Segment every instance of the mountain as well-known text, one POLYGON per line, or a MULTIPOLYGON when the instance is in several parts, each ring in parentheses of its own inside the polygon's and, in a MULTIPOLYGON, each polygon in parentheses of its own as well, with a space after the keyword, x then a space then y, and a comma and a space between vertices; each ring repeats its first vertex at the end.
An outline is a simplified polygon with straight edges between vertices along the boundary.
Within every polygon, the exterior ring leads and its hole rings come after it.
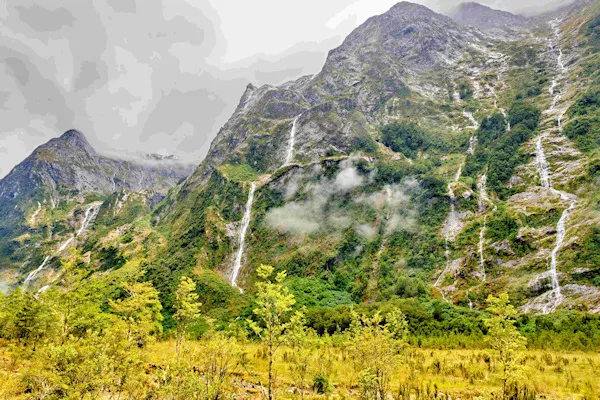
POLYGON ((40 146, 29 156, 0 181, 0 237, 2 241, 0 248, 0 269, 5 269, 36 257, 28 243, 38 249, 47 241, 54 242, 59 239, 62 230, 65 234, 78 231, 77 224, 88 225, 90 215, 95 218, 100 210, 100 205, 114 194, 130 193, 130 199, 139 193, 150 207, 159 202, 171 188, 187 177, 192 170, 191 166, 168 161, 144 161, 139 163, 110 158, 97 153, 80 131, 70 130, 40 146))
MULTIPOLYGON (((382 15, 370 18, 329 54, 322 71, 279 86, 248 86, 232 116, 218 133, 204 162, 184 181, 172 188, 156 208, 147 204, 138 192, 134 197, 135 172, 114 176, 109 161, 99 161, 85 145, 72 150, 85 172, 45 173, 78 192, 102 193, 95 233, 83 234, 77 247, 88 253, 90 274, 112 279, 116 270, 139 271, 158 288, 167 316, 173 304, 175 290, 181 276, 192 276, 199 286, 200 301, 216 316, 243 314, 247 291, 252 290, 258 264, 270 264, 288 272, 290 289, 313 307, 332 307, 402 298, 415 300, 434 299, 464 308, 484 309, 486 296, 507 291, 521 312, 544 314, 564 309, 600 313, 600 250, 599 187, 600 143, 597 139, 600 80, 599 4, 586 2, 531 20, 472 4, 461 5, 462 13, 452 19, 415 4, 401 2, 382 15), (93 162, 99 175, 85 179, 93 162)), ((78 203, 69 208, 66 233, 34 253, 36 265, 74 234, 95 211, 78 203)), ((10 242, 21 259, 35 246, 33 238, 20 236, 10 242)), ((30 198, 25 219, 37 219, 35 204, 51 198, 30 198)), ((46 220, 44 234, 55 232, 57 218, 46 220)))
MULTIPOLYGON (((600 312, 600 291, 594 253, 599 230, 592 199, 598 192, 590 166, 597 158, 596 146, 584 151, 574 138, 579 123, 574 111, 582 93, 595 87, 591 79, 574 86, 578 69, 595 63, 589 45, 594 29, 586 30, 598 9, 570 9, 534 21, 471 3, 462 5, 452 20, 419 5, 403 2, 359 26, 339 47, 331 51, 321 72, 280 86, 248 86, 233 116, 219 132, 205 161, 184 184, 155 211, 164 225, 170 227, 163 252, 146 268, 147 275, 163 293, 172 293, 178 276, 192 272, 212 291, 205 299, 220 297, 222 303, 236 297, 227 284, 251 289, 256 265, 267 262, 287 271, 302 288, 316 279, 337 299, 327 305, 405 297, 432 296, 463 306, 482 307, 487 294, 507 290, 525 312, 546 313, 562 307, 600 312)), ((167 309, 173 298, 165 294, 167 309)))
POLYGON ((497 10, 491 8, 474 2, 461 3, 457 8, 450 12, 450 17, 456 21, 466 25, 474 27, 480 30, 493 35, 506 38, 513 37, 520 33, 522 34, 527 26, 533 24, 529 18, 523 16, 515 15, 509 12, 497 10))

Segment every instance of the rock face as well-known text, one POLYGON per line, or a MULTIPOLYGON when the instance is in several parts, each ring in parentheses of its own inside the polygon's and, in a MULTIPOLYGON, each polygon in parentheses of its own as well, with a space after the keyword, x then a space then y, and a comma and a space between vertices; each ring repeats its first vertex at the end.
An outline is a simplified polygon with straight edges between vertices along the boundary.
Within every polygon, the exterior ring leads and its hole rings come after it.
POLYGON ((17 166, 4 178, 0 182, 0 199, 4 201, 34 194, 37 189, 43 189, 58 196, 62 190, 76 194, 86 194, 94 192, 108 193, 121 189, 127 189, 136 191, 147 190, 167 190, 187 175, 192 167, 173 163, 138 164, 133 162, 108 158, 97 153, 91 146, 81 131, 69 130, 60 137, 53 139, 36 149, 30 156, 17 166))
MULTIPOLYGON (((438 77, 446 72, 450 76, 458 61, 477 46, 481 47, 487 44, 487 38, 476 30, 458 23, 423 6, 402 1, 382 15, 371 18, 351 33, 338 48, 331 51, 321 72, 315 76, 304 77, 277 87, 267 85, 260 88, 249 85, 232 117, 219 132, 212 145, 204 164, 190 181, 205 183, 208 176, 219 165, 231 162, 234 154, 243 154, 247 160, 249 151, 253 152, 253 160, 247 163, 260 172, 271 173, 284 163, 293 120, 298 117, 296 162, 314 162, 327 155, 350 154, 356 141, 369 136, 369 130, 387 116, 384 105, 392 99, 408 100, 412 93, 428 92, 429 85, 437 91, 447 83, 438 77), (437 82, 430 84, 430 75, 437 75, 437 82)), ((448 95, 445 90, 439 96, 444 98, 448 95)), ((234 163, 241 160, 236 156, 234 163)))
POLYGON ((16 236, 26 231, 26 216, 32 209, 36 209, 29 221, 33 223, 42 208, 54 209, 62 201, 76 198, 82 199, 91 194, 103 196, 122 190, 126 190, 138 192, 149 191, 149 197, 153 198, 156 192, 165 194, 172 187, 191 173, 192 166, 168 161, 159 161, 139 163, 109 158, 97 153, 88 142, 84 135, 76 130, 69 130, 59 137, 51 140, 37 149, 0 181, 0 238, 6 243, 9 237, 16 236))
MULTIPOLYGON (((218 134, 205 161, 185 183, 161 216, 164 223, 186 228, 174 233, 174 246, 157 265, 157 271, 176 270, 181 263, 170 265, 170 259, 180 258, 215 269, 229 281, 234 259, 239 260, 240 286, 249 281, 254 263, 269 262, 300 276, 308 274, 339 277, 341 291, 350 291, 356 299, 371 299, 377 292, 392 291, 395 280, 432 271, 429 283, 444 300, 460 304, 467 297, 473 307, 482 307, 488 294, 503 289, 513 294, 522 310, 542 310, 558 285, 582 285, 570 278, 584 242, 589 243, 597 219, 584 220, 595 213, 589 193, 597 193, 588 172, 590 160, 564 135, 556 116, 568 121, 567 109, 575 102, 574 72, 587 41, 578 29, 594 16, 586 1, 533 20, 473 3, 462 4, 448 18, 419 5, 400 2, 383 15, 372 17, 350 34, 339 47, 331 51, 321 72, 279 86, 247 87, 234 114, 218 134), (241 258, 237 239, 250 187, 255 188, 252 217, 241 258), (534 144, 542 140, 549 176, 556 187, 540 185, 534 144), (519 120, 523 104, 533 104, 540 116, 526 132, 519 120), (410 127, 385 139, 383 128, 399 122, 410 127), (445 234, 444 221, 453 220, 453 235, 445 234), (551 286, 547 285, 549 264, 554 265, 551 286)), ((600 299, 592 289, 580 309, 597 310, 600 299)), ((564 290, 564 305, 572 306, 574 291, 564 290)))
POLYGON ((461 3, 457 8, 450 12, 450 17, 460 23, 474 27, 480 30, 494 35, 500 37, 507 38, 524 32, 526 27, 533 23, 530 19, 526 17, 515 15, 509 12, 496 10, 474 2, 461 3))

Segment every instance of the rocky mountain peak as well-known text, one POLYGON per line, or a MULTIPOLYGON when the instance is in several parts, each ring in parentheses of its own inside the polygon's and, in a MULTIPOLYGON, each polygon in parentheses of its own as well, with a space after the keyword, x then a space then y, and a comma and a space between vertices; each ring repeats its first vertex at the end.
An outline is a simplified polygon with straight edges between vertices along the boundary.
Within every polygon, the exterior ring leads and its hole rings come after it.
POLYGON ((65 159, 73 158, 77 154, 83 157, 88 157, 94 159, 98 157, 98 155, 93 147, 92 147, 83 133, 74 129, 72 129, 65 132, 59 137, 51 139, 50 141, 38 147, 34 153, 35 156, 54 154, 60 161, 60 157, 66 157, 65 159))
POLYGON ((497 10, 475 2, 466 2, 461 4, 450 13, 450 17, 456 21, 476 28, 489 33, 494 33, 503 36, 514 34, 514 30, 522 28, 530 22, 528 18, 505 11, 497 10))

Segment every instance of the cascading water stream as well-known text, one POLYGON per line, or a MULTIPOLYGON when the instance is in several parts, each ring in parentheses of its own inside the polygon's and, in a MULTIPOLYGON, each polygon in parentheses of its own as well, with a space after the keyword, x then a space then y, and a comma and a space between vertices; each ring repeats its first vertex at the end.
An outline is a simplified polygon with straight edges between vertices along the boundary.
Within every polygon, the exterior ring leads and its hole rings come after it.
POLYGON ((41 204, 38 200, 37 204, 37 208, 35 212, 34 212, 30 218, 30 222, 32 225, 35 221, 35 219, 41 210, 41 204))
MULTIPOLYGON (((547 314, 556 310, 563 300, 560 283, 557 270, 557 262, 558 254, 564 242, 566 235, 566 222, 577 204, 574 200, 562 214, 557 225, 557 230, 556 243, 551 253, 550 268, 548 274, 551 279, 552 290, 548 294, 547 302, 542 309, 543 314, 547 314)), ((550 177, 550 169, 543 148, 540 136, 536 145, 536 166, 539 172, 542 186, 550 189, 554 192, 558 192, 563 200, 567 199, 566 194, 553 189, 550 177)), ((567 69, 564 64, 562 50, 559 46, 559 42, 561 34, 560 27, 560 21, 555 20, 549 23, 554 31, 556 44, 551 40, 550 48, 552 52, 558 46, 558 52, 557 61, 561 74, 567 73, 567 69)), ((554 79, 549 90, 550 94, 554 95, 553 102, 548 112, 551 113, 555 110, 560 99, 560 93, 556 93, 556 89, 559 84, 558 80, 554 79)), ((565 112, 561 112, 557 118, 559 132, 562 131, 562 119, 565 112)))
MULTIPOLYGON (((445 245, 446 267, 438 277, 433 286, 439 288, 444 278, 450 270, 452 266, 450 255, 449 242, 453 240, 460 227, 460 219, 455 207, 456 196, 452 188, 452 184, 459 181, 462 174, 463 164, 461 163, 458 170, 455 175, 453 182, 449 183, 447 187, 450 200, 450 210, 445 228, 445 245)), ((439 289, 444 301, 448 302, 442 289, 439 289)))
MULTIPOLYGON (((101 205, 96 204, 92 204, 86 210, 84 219, 80 228, 74 236, 72 236, 60 245, 54 254, 63 252, 75 238, 81 235, 90 222, 97 214, 101 205)), ((23 282, 24 286, 28 286, 45 267, 50 259, 51 259, 52 255, 48 255, 50 256, 46 256, 42 264, 35 270, 30 272, 26 278, 23 282)))
POLYGON ((470 121, 472 125, 467 127, 468 129, 472 129, 476 130, 479 129, 479 124, 477 120, 476 120, 471 112, 463 111, 463 116, 466 118, 470 121))
POLYGON ((295 139, 297 128, 297 124, 300 117, 300 115, 294 119, 290 132, 290 136, 289 140, 287 156, 286 155, 285 165, 287 165, 291 163, 293 158, 294 153, 295 139))
POLYGON ((230 282, 232 286, 238 288, 242 293, 242 289, 237 285, 237 281, 242 264, 242 260, 244 252, 246 233, 248 229, 250 223, 254 198, 254 195, 256 187, 256 183, 252 182, 251 185, 248 196, 247 204, 246 204, 244 217, 243 217, 238 239, 239 245, 230 282))
POLYGON ((42 271, 49 260, 51 256, 46 256, 42 263, 37 269, 30 272, 24 281, 24 286, 26 286, 30 284, 32 280, 36 277, 38 273, 42 271))
POLYGON ((547 303, 544 307, 543 312, 546 314, 555 310, 562 302, 563 298, 557 271, 557 260, 558 254, 564 242, 566 235, 566 222, 577 203, 573 202, 568 209, 564 211, 557 225, 557 234, 556 243, 551 255, 550 272, 552 291, 550 295, 553 299, 553 304, 547 303))
POLYGON ((487 217, 488 216, 484 217, 484 223, 481 230, 480 230, 478 250, 479 254, 480 262, 480 268, 482 275, 482 281, 485 282, 487 278, 486 274, 485 265, 484 250, 485 234, 487 221, 487 217))
POLYGON ((549 165, 546 158, 542 144, 541 137, 538 137, 536 144, 536 157, 535 161, 536 167, 540 176, 540 180, 542 187, 547 188, 551 188, 550 171, 549 165))
POLYGON ((81 226, 79 230, 77 231, 76 236, 80 236, 84 231, 87 227, 91 219, 95 217, 97 209, 98 211, 100 207, 96 207, 96 205, 92 204, 91 206, 86 209, 84 219, 81 226))

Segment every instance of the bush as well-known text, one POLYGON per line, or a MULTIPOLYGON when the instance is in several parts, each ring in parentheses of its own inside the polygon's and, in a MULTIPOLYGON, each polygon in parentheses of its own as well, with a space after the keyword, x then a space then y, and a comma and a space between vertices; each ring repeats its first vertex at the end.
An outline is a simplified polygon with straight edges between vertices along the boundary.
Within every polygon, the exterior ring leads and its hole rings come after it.
POLYGON ((423 150, 427 150, 431 144, 431 142, 423 130, 419 126, 412 122, 407 123, 397 123, 384 126, 381 131, 381 135, 383 143, 394 151, 404 154, 407 158, 415 158, 419 149, 423 150))

